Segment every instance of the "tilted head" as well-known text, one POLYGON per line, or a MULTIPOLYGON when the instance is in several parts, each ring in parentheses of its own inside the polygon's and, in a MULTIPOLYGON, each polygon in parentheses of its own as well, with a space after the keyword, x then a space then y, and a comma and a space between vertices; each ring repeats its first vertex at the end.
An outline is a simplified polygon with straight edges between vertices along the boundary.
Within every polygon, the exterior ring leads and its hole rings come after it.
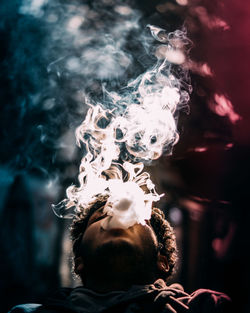
POLYGON ((162 211, 153 207, 150 220, 146 222, 146 225, 137 224, 127 229, 114 229, 106 230, 102 228, 102 221, 107 217, 103 210, 107 200, 107 197, 100 195, 96 201, 90 204, 85 214, 79 214, 72 223, 71 230, 73 245, 73 251, 75 263, 75 270, 80 276, 85 285, 91 285, 90 280, 99 281, 101 279, 110 281, 115 278, 120 281, 125 280, 129 280, 128 284, 141 284, 149 282, 154 279, 161 278, 165 280, 172 274, 176 259, 176 245, 175 236, 172 228, 166 220, 162 211))

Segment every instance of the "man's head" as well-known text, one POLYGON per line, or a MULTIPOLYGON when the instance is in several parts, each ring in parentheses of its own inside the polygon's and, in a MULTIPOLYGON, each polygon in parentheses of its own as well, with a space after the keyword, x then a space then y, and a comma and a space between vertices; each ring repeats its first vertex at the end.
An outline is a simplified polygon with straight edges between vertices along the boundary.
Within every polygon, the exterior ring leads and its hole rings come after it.
POLYGON ((73 243, 73 250, 75 262, 75 270, 80 276, 83 282, 87 286, 92 287, 102 281, 109 282, 113 281, 113 287, 109 289, 121 288, 134 284, 142 284, 151 282, 155 279, 160 278, 167 279, 172 273, 176 259, 176 245, 174 233, 169 223, 165 220, 164 215, 159 209, 153 208, 151 217, 145 226, 137 224, 127 229, 115 229, 105 230, 101 227, 102 221, 106 216, 103 209, 108 197, 100 195, 97 201, 91 203, 85 215, 79 214, 72 224, 71 231, 73 243), (118 281, 117 285, 114 280, 118 281), (121 281, 125 281, 124 285, 121 281))

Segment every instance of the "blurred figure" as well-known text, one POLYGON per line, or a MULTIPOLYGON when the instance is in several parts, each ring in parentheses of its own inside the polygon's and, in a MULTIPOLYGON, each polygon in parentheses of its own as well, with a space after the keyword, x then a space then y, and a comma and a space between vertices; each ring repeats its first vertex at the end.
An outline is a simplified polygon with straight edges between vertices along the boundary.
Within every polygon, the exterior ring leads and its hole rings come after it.
POLYGON ((48 182, 37 177, 26 174, 13 175, 13 173, 3 168, 0 168, 1 179, 0 184, 1 189, 0 200, 1 228, 0 226, 0 243, 1 265, 0 269, 1 277, 0 289, 2 297, 0 311, 5 312, 18 303, 25 301, 36 301, 48 295, 48 289, 57 287, 59 283, 58 266, 60 255, 60 246, 61 242, 57 237, 59 233, 58 221, 51 210, 49 210, 51 204, 56 198, 57 190, 53 184, 48 188, 48 182))

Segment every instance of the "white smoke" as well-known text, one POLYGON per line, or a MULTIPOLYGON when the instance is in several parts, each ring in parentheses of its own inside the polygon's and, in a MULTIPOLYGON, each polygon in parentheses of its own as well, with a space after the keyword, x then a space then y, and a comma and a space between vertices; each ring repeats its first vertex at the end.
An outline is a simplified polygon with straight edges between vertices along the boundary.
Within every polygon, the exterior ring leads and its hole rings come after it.
MULTIPOLYGON (((37 98, 45 98, 42 107, 45 111, 52 110, 64 111, 60 104, 66 102, 66 98, 77 104, 77 113, 85 111, 83 104, 79 99, 87 95, 89 89, 96 96, 86 98, 85 102, 89 107, 84 120, 76 131, 77 146, 82 146, 84 151, 78 175, 79 185, 67 187, 67 198, 52 208, 59 217, 73 217, 79 212, 85 212, 91 202, 97 198, 99 194, 107 195, 108 199, 105 209, 109 217, 102 227, 129 227, 136 223, 143 223, 150 218, 152 203, 159 200, 160 196, 156 191, 148 173, 143 172, 143 165, 157 159, 165 152, 169 153, 178 140, 177 122, 179 110, 188 104, 190 87, 186 81, 186 72, 181 68, 187 58, 186 53, 189 42, 184 31, 179 30, 169 33, 157 26, 149 25, 146 29, 140 25, 141 13, 122 1, 93 1, 91 5, 76 1, 42 0, 23 0, 19 13, 41 22, 48 35, 44 41, 41 58, 47 61, 48 85, 37 98), (103 98, 98 97, 101 84, 103 89, 103 98)), ((75 157, 73 152, 67 159, 75 157)), ((70 111, 66 106, 65 114, 70 111)), ((44 133, 43 140, 48 137, 44 133)), ((73 120, 69 127, 75 124, 73 120)), ((60 141, 57 146, 63 146, 60 141)))
MULTIPOLYGON (((143 163, 159 158, 164 151, 171 151, 172 147, 178 141, 177 120, 178 110, 187 104, 189 97, 188 92, 184 89, 183 76, 178 77, 174 74, 173 63, 179 64, 184 62, 185 48, 187 40, 184 32, 179 31, 169 34, 164 30, 158 27, 150 25, 148 27, 153 38, 161 43, 154 51, 156 64, 144 73, 132 81, 119 92, 110 92, 103 88, 106 99, 104 103, 95 103, 88 101, 89 109, 85 119, 75 132, 78 146, 84 145, 86 152, 81 162, 79 177, 79 187, 71 186, 67 189, 67 199, 53 207, 56 214, 62 217, 70 217, 76 213, 86 209, 95 198, 100 194, 108 195, 108 200, 105 209, 109 217, 103 223, 103 228, 127 228, 137 223, 144 224, 145 220, 150 218, 152 203, 160 199, 148 174, 143 171, 143 163), (161 53, 159 55, 159 48, 163 48, 161 53), (75 211, 68 210, 73 207, 75 211), (176 52, 177 57, 173 57, 176 52)), ((93 51, 95 57, 99 52, 93 51)))

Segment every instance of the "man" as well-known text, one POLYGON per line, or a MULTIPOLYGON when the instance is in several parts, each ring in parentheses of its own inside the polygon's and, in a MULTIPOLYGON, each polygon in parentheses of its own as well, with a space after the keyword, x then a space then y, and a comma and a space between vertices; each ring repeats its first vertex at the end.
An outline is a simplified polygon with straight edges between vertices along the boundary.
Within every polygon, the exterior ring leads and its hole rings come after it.
POLYGON ((33 304, 18 306, 12 309, 11 313, 23 312, 48 313, 62 312, 75 313, 122 312, 127 313, 138 312, 167 312, 171 313, 182 312, 207 312, 229 312, 230 300, 226 295, 218 292, 204 289, 195 291, 192 295, 188 295, 179 284, 167 286, 165 281, 172 274, 176 259, 176 246, 174 233, 168 222, 164 219, 164 215, 159 209, 153 208, 151 218, 145 225, 137 224, 127 229, 112 228, 107 230, 102 228, 102 222, 107 216, 103 209, 107 199, 103 196, 99 196, 98 200, 91 204, 85 215, 79 214, 73 222, 71 230, 72 235, 75 270, 83 282, 83 286, 73 289, 65 288, 41 305, 33 304))

